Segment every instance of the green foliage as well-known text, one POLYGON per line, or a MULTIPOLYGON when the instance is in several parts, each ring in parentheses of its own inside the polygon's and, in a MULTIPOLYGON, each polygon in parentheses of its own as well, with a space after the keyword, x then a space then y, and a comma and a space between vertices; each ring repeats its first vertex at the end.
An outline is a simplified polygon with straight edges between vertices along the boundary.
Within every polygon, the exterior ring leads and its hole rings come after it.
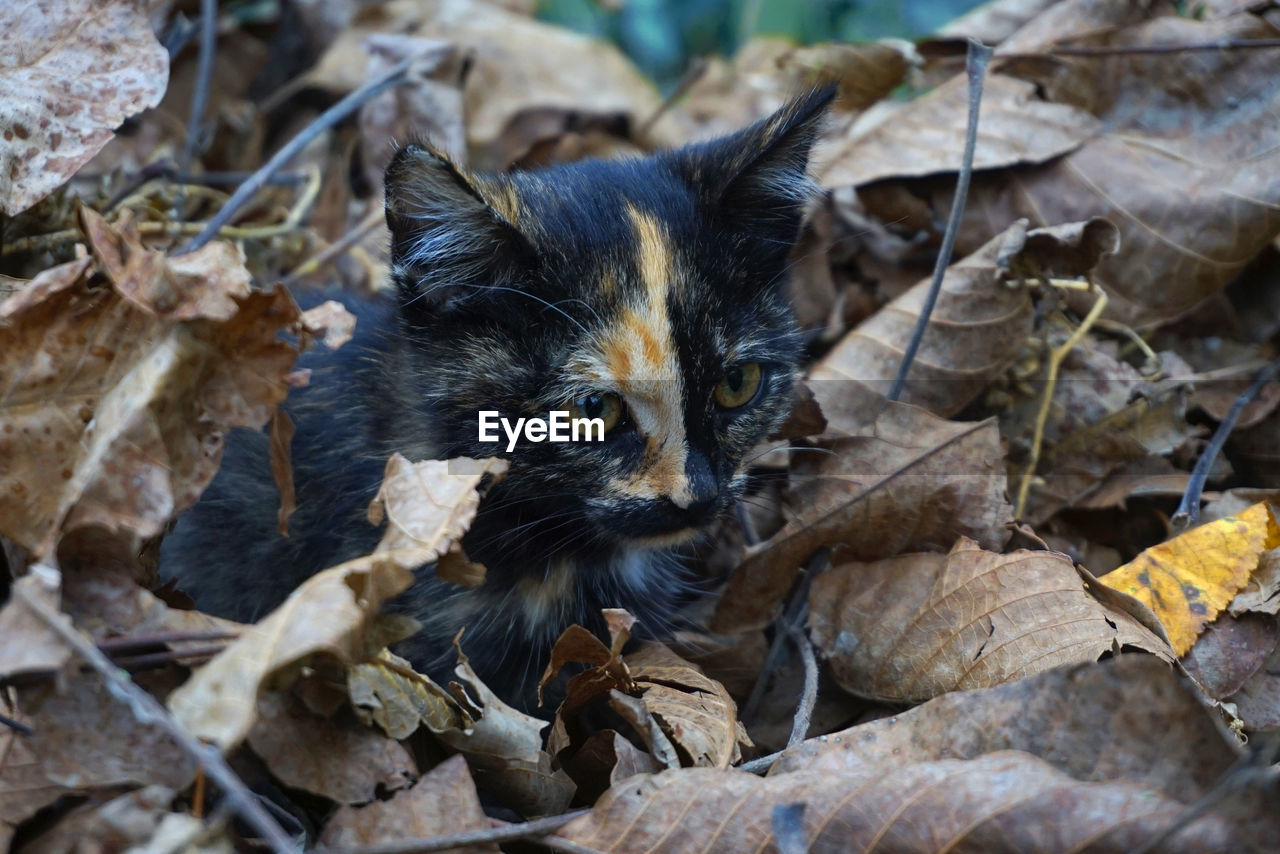
POLYGON ((674 84, 694 57, 716 54, 730 55, 751 35, 779 35, 806 44, 828 41, 861 41, 893 36, 913 39, 923 36, 977 4, 978 0, 913 0, 909 4, 881 0, 623 0, 618 6, 599 0, 542 0, 537 13, 540 18, 618 44, 642 69, 666 89, 674 84))

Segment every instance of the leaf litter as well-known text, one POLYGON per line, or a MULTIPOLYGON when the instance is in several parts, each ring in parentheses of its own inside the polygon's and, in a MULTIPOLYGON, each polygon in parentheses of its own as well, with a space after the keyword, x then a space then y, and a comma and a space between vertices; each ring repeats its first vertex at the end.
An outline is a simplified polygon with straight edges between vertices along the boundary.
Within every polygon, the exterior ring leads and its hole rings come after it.
POLYGON ((181 744, 117 699, 36 611, 58 613, 193 733, 229 755, 253 788, 271 787, 303 821, 287 832, 335 850, 430 838, 490 852, 514 837, 614 851, 846 850, 878 846, 906 850, 1267 850, 1277 834, 1273 734, 1280 726, 1280 546, 1275 533, 1279 383, 1258 390, 1209 472, 1202 525, 1177 533, 1168 524, 1207 441, 1279 345, 1275 109, 1274 49, 1238 45, 1278 36, 1264 7, 1213 3, 1185 17, 1170 4, 988 3, 927 42, 796 46, 757 38, 728 60, 712 58, 670 104, 612 46, 531 19, 528 3, 397 3, 298 9, 305 57, 285 61, 263 39, 289 24, 223 16, 210 114, 189 174, 175 169, 199 51, 159 46, 168 7, 100 2, 68 39, 56 38, 70 8, 58 3, 6 5, 21 51, 0 64, 0 235, 0 524, 8 600, 0 611, 0 842, 17 850, 62 850, 82 838, 102 847, 227 851, 244 829, 204 819, 208 792, 181 744), (385 648, 414 627, 379 610, 427 562, 454 583, 477 584, 486 570, 456 547, 500 463, 391 460, 370 518, 387 527, 377 551, 312 577, 280 609, 245 627, 192 611, 179 592, 155 587, 154 543, 214 476, 227 430, 270 426, 282 531, 293 505, 288 426, 276 405, 307 376, 293 370, 300 347, 343 345, 354 320, 329 302, 303 314, 288 291, 378 288, 388 261, 379 225, 380 171, 394 137, 426 134, 473 168, 503 168, 641 152, 734 129, 766 114, 799 88, 834 77, 842 97, 817 149, 814 170, 828 193, 806 227, 790 291, 809 333, 808 398, 758 466, 767 487, 699 553, 710 596, 686 609, 677 645, 630 642, 631 615, 608 613, 609 639, 574 626, 562 636, 546 679, 566 686, 562 705, 535 718, 508 707, 461 661, 450 685, 436 685, 385 648), (952 40, 975 33, 998 45, 979 127, 975 180, 951 265, 899 402, 884 397, 914 329, 960 161, 966 104, 952 40), (176 252, 229 198, 221 175, 253 168, 331 102, 408 58, 408 78, 317 138, 202 250, 176 252), (800 643, 813 645, 821 678, 805 678, 800 643))

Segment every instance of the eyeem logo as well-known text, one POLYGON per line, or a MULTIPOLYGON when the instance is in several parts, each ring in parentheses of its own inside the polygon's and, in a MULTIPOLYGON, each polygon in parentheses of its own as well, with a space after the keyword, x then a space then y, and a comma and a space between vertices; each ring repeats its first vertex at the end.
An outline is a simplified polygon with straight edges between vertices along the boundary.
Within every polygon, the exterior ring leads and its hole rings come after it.
POLYGON ((507 438, 506 452, 512 452, 522 434, 527 441, 538 443, 545 441, 557 442, 582 441, 603 441, 605 430, 604 418, 570 418, 569 411, 550 411, 548 419, 534 418, 518 418, 513 425, 508 419, 500 417, 500 412, 492 410, 483 410, 478 412, 478 441, 492 443, 501 441, 497 431, 500 425, 507 438))

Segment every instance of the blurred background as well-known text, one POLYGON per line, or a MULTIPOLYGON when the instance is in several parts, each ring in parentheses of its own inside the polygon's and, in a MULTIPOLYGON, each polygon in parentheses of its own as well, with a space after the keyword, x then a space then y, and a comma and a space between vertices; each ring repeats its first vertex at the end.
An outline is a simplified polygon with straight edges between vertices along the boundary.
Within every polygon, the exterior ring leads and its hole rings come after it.
POLYGON ((781 36, 803 44, 830 41, 863 41, 889 37, 912 39, 924 36, 978 4, 980 0, 909 0, 903 3, 886 0, 541 0, 536 13, 540 19, 614 42, 666 92, 676 84, 692 59, 709 55, 730 55, 753 35, 781 36))

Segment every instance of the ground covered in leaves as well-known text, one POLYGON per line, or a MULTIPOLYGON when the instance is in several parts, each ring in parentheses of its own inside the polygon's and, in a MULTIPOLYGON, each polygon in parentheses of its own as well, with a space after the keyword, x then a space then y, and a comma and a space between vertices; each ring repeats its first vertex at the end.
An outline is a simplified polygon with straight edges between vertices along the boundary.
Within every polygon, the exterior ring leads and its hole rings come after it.
POLYGON ((0 6, 0 448, 0 844, 17 851, 389 850, 702 851, 1274 851, 1280 835, 1276 732, 1280 729, 1280 361, 1280 8, 1271 2, 1107 3, 1090 0, 996 0, 919 43, 793 45, 756 38, 732 58, 701 60, 665 99, 612 46, 537 22, 522 0, 229 4, 203 19, 197 3, 18 0, 0 6), (413 628, 379 610, 425 562, 464 585, 484 572, 456 549, 497 460, 468 467, 393 457, 369 517, 386 529, 375 553, 320 573, 254 626, 206 616, 154 581, 157 538, 209 483, 231 427, 271 430, 282 531, 293 507, 288 422, 275 407, 309 377, 293 368, 300 348, 343 345, 352 319, 335 303, 301 313, 292 294, 314 287, 382 288, 387 268, 380 179, 395 139, 423 135, 475 169, 506 169, 643 152, 734 129, 767 114, 795 91, 834 78, 841 95, 813 159, 825 195, 808 216, 789 287, 812 357, 792 419, 759 458, 760 491, 699 550, 698 563, 716 594, 695 605, 667 644, 631 645, 632 616, 609 611, 610 638, 567 630, 547 672, 576 666, 564 703, 535 719, 505 706, 462 660, 450 685, 434 685, 385 648, 413 628), (985 81, 971 187, 935 306, 926 298, 966 147, 965 38, 997 46, 985 81), (890 386, 922 318, 924 331, 899 395, 890 386), (331 122, 320 115, 349 96, 351 109, 331 122), (295 152, 259 172, 292 139, 295 152))

